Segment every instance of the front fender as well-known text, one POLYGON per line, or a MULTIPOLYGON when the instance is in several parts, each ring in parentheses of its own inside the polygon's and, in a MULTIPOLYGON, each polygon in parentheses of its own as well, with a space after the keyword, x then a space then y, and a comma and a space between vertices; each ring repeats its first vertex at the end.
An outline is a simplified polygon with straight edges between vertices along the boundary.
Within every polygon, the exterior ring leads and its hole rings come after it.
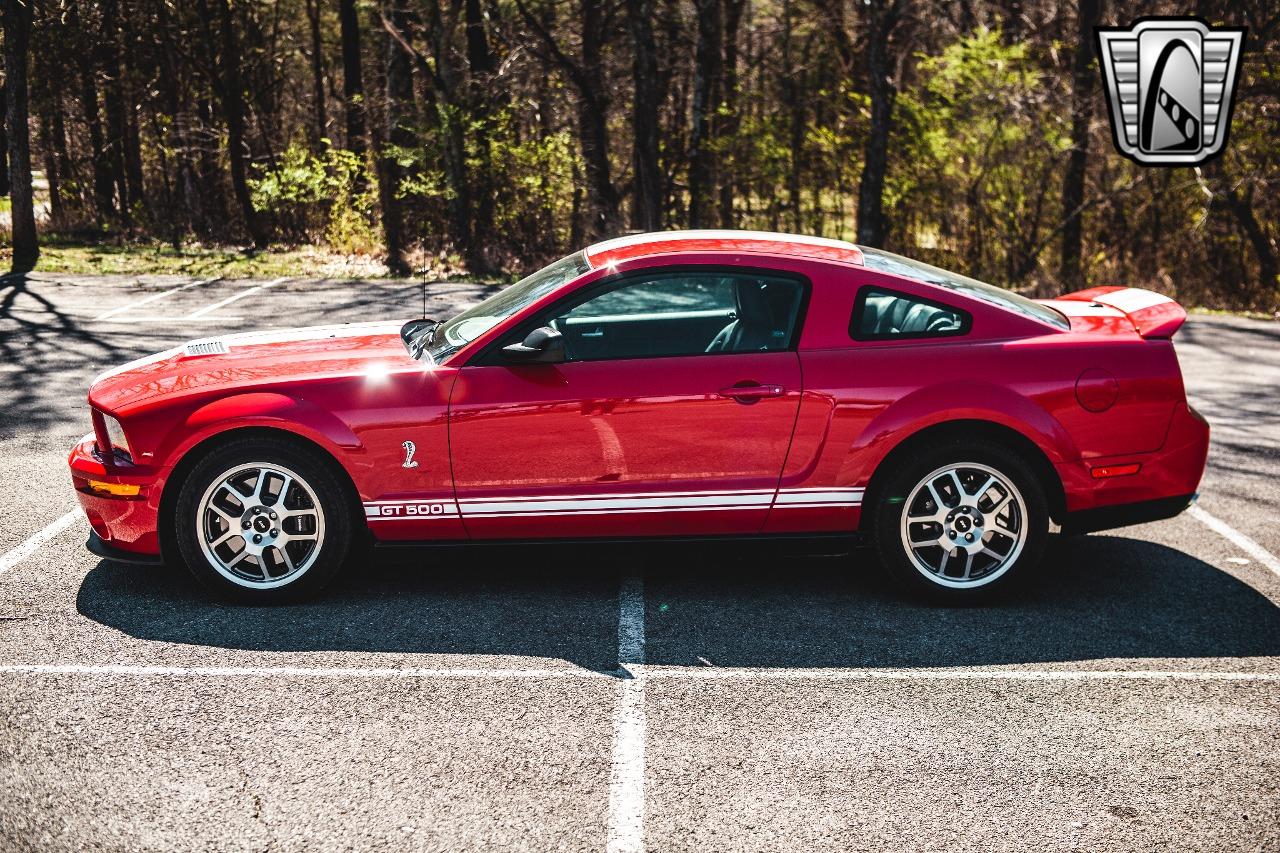
POLYGON ((274 428, 294 433, 315 442, 336 457, 363 449, 363 444, 347 424, 331 412, 307 400, 276 392, 249 392, 235 394, 205 403, 193 410, 170 431, 156 454, 168 466, 174 465, 193 447, 211 437, 230 430, 252 427, 274 428))

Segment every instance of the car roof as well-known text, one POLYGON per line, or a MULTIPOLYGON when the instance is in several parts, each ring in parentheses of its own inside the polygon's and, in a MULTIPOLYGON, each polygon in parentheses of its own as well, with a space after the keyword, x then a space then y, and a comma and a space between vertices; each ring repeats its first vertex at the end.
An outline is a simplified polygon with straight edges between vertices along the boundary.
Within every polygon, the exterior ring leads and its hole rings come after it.
POLYGON ((600 242, 588 247, 585 252, 588 261, 595 269, 640 257, 689 252, 730 252, 800 256, 863 265, 863 253, 859 247, 847 241, 801 235, 747 230, 686 230, 635 234, 600 242))

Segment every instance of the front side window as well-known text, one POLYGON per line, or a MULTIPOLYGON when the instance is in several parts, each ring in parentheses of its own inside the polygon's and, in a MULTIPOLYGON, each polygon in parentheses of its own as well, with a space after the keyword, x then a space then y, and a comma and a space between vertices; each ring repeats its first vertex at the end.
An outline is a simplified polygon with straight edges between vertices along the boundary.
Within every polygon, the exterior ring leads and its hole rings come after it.
POLYGON ((970 319, 968 314, 955 308, 910 295, 872 287, 864 287, 858 293, 851 322, 850 333, 855 340, 871 340, 940 337, 959 335, 968 331, 970 319))
POLYGON ((674 271, 624 279, 588 294, 585 298, 561 304, 537 321, 537 325, 551 326, 564 336, 567 360, 576 361, 668 357, 713 353, 778 352, 795 346, 805 285, 797 279, 767 273, 710 271, 674 271))
POLYGON ((551 292, 590 270, 590 266, 583 252, 577 252, 552 263, 443 323, 431 333, 431 342, 426 351, 437 364, 492 328, 551 292))

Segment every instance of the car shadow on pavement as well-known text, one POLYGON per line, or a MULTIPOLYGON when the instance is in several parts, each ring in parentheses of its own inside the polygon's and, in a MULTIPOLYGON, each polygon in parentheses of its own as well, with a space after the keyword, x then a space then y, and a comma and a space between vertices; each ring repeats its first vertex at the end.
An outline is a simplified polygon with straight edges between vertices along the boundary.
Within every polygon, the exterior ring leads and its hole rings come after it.
POLYGON ((1109 659, 1230 658, 1280 655, 1280 608, 1251 587, 1207 563, 1163 545, 1113 535, 1055 539, 1039 572, 1016 590, 988 606, 952 608, 911 601, 885 582, 868 551, 825 554, 778 545, 620 546, 460 547, 391 558, 380 556, 357 568, 321 598, 305 604, 273 608, 220 605, 207 601, 182 570, 128 567, 102 562, 87 574, 76 604, 84 616, 140 639, 242 650, 413 653, 561 659, 605 673, 617 669, 618 579, 623 572, 639 572, 645 579, 648 664, 754 667, 943 667, 1062 663, 1109 659))

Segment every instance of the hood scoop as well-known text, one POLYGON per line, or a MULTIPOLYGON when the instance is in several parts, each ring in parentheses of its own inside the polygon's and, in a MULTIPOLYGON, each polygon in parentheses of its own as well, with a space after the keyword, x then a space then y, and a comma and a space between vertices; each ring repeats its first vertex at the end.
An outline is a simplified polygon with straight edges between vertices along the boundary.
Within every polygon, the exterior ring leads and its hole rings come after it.
POLYGON ((183 347, 183 354, 188 357, 225 354, 229 352, 229 348, 226 342, 220 339, 210 339, 190 342, 183 347))

